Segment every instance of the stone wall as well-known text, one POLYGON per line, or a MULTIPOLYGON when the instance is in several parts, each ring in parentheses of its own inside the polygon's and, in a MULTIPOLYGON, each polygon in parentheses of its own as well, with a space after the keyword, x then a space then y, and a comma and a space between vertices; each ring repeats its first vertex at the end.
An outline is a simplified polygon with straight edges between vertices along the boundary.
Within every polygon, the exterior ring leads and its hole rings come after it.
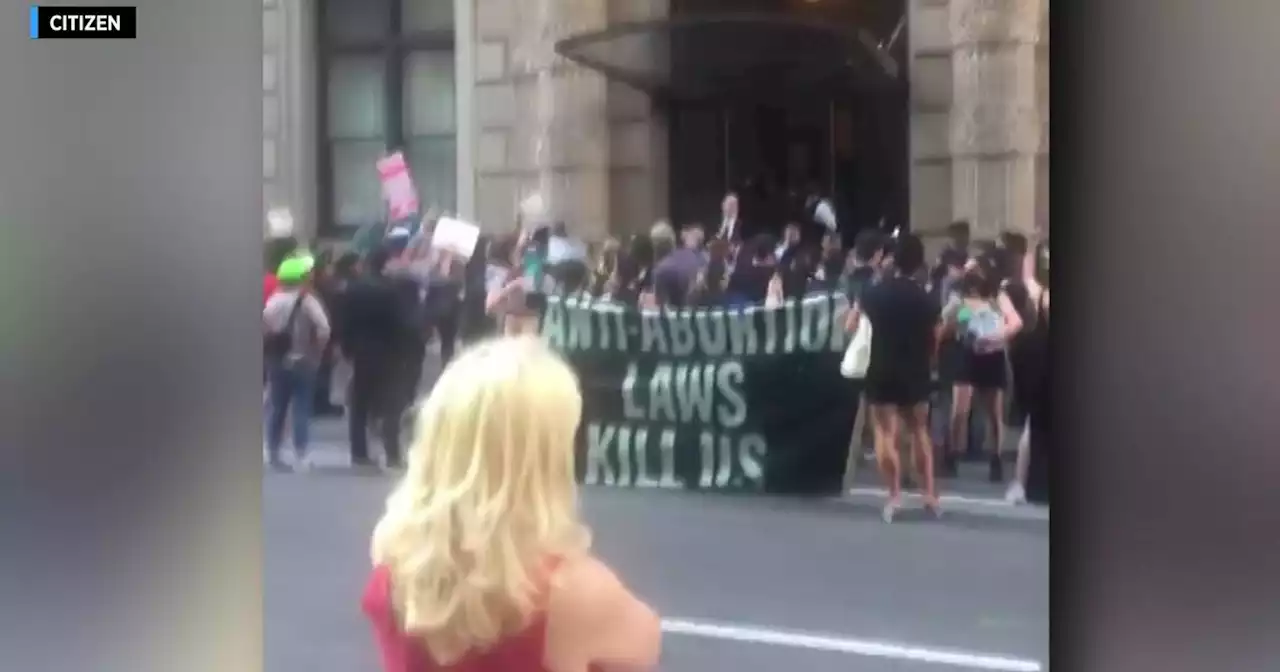
POLYGON ((300 237, 309 238, 315 235, 315 202, 317 190, 315 164, 315 76, 314 35, 311 27, 314 20, 313 0, 263 0, 263 115, 263 167, 264 233, 266 228, 265 211, 275 208, 287 208, 292 214, 300 237))
POLYGON ((516 204, 534 191, 543 193, 555 218, 563 219, 576 234, 591 239, 644 227, 666 211, 666 145, 664 129, 653 113, 646 95, 606 81, 601 75, 560 58, 553 52, 556 41, 573 34, 601 30, 615 22, 665 15, 665 2, 648 0, 474 0, 474 164, 475 214, 485 230, 498 231, 511 228, 516 204))
POLYGON ((911 125, 912 227, 924 234, 941 232, 950 221, 967 218, 973 224, 975 237, 991 237, 1003 230, 1029 231, 1048 218, 1048 93, 1047 0, 911 0, 908 8, 912 90, 911 125))

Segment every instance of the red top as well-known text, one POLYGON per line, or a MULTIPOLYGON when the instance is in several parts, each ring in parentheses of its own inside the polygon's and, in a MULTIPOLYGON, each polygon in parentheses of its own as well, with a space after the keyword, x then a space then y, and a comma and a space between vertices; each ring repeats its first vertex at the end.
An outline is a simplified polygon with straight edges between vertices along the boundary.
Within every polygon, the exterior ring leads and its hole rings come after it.
POLYGON ((440 666, 432 658, 420 639, 408 636, 401 630, 392 604, 390 571, 385 567, 379 566, 374 569, 362 598, 362 610, 372 622, 382 661, 383 672, 547 672, 542 665, 546 631, 545 615, 539 614, 526 629, 501 641, 487 651, 472 653, 450 666, 440 666))
POLYGON ((264 290, 264 305, 277 290, 279 285, 277 277, 273 274, 267 273, 269 274, 264 274, 264 280, 263 284, 264 290))

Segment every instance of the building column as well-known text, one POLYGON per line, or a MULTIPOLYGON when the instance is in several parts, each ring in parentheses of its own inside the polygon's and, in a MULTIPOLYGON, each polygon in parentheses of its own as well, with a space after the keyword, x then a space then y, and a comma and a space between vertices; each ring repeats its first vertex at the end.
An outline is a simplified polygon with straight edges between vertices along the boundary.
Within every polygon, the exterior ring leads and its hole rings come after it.
POLYGON ((598 74, 562 60, 554 52, 555 41, 575 33, 602 29, 607 23, 606 0, 475 0, 475 167, 476 211, 479 224, 488 231, 510 230, 518 202, 538 191, 548 204, 550 217, 565 220, 578 235, 594 239, 608 222, 609 170, 605 80, 598 74))
POLYGON ((976 238, 989 238, 1004 230, 1030 232, 1036 227, 1037 165, 1042 130, 1036 83, 1037 47, 1041 33, 1042 0, 951 0, 949 7, 950 31, 952 39, 953 95, 950 120, 950 148, 952 156, 952 218, 970 220, 976 238))
POLYGON ((312 240, 316 234, 315 135, 315 61, 312 46, 315 42, 312 29, 315 0, 263 0, 264 55, 263 60, 263 198, 264 202, 263 225, 266 230, 266 210, 288 209, 296 226, 294 235, 305 240, 312 240))

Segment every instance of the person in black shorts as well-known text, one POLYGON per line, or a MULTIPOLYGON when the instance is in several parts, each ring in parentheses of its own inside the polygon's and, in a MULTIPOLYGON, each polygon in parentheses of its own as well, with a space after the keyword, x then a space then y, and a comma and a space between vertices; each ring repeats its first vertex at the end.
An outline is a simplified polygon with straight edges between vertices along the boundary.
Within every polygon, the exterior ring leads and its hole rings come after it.
POLYGON ((999 264, 993 256, 983 255, 971 263, 958 289, 942 312, 945 333, 955 333, 961 345, 953 384, 949 449, 944 458, 944 473, 955 476, 959 458, 966 451, 969 432, 969 417, 976 393, 979 411, 986 413, 986 425, 994 436, 989 445, 989 480, 996 483, 1003 482, 1003 466, 1000 455, 1004 437, 1004 393, 1008 380, 1006 351, 1010 340, 1021 330, 1022 322, 1010 299, 1003 289, 999 264))
POLYGON ((900 505, 902 468, 897 449, 900 430, 903 425, 910 434, 926 507, 935 513, 939 511, 933 472, 932 445, 929 434, 929 401, 940 314, 939 306, 914 277, 924 263, 923 245, 917 236, 902 234, 894 247, 894 271, 876 284, 864 289, 855 308, 850 313, 850 326, 855 328, 857 319, 869 319, 872 327, 870 358, 864 385, 864 393, 872 419, 877 461, 887 482, 889 497, 883 511, 884 520, 890 523, 900 505))

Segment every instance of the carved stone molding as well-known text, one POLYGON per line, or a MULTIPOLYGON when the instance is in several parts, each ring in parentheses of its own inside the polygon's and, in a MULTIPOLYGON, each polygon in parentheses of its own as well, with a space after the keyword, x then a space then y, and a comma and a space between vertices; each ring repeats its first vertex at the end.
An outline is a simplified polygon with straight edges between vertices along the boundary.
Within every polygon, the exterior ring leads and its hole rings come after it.
POLYGON ((955 157, 974 157, 1013 154, 1035 154, 1040 151, 1042 124, 1039 111, 1034 102, 990 100, 967 106, 957 106, 952 109, 950 132, 950 150, 955 157))
POLYGON ((1036 160, 1032 157, 1017 156, 1003 159, 972 159, 958 160, 953 164, 952 177, 953 218, 970 220, 976 237, 989 238, 1004 230, 1033 231, 1036 219, 1036 160))
POLYGON ((1034 44, 1039 41, 1041 30, 1041 0, 951 0, 949 7, 950 32, 954 46, 990 43, 1013 43, 1034 44))

